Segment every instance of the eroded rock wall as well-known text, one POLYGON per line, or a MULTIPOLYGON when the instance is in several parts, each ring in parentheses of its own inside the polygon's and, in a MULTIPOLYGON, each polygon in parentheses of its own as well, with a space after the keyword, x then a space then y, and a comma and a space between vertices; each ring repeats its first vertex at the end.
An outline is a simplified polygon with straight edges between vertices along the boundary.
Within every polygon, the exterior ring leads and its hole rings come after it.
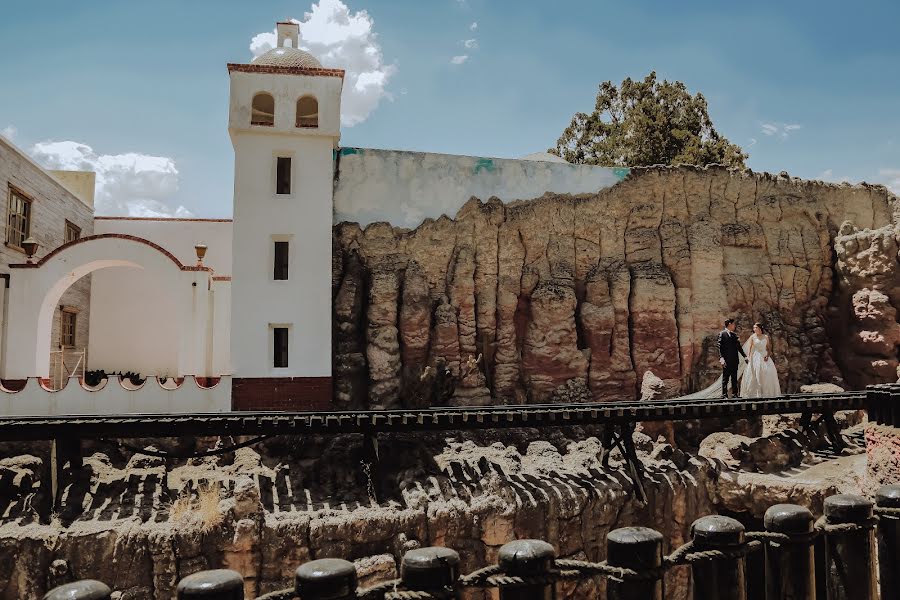
MULTIPOLYGON (((848 318, 851 305, 876 305, 884 339, 873 343, 894 362, 872 366, 853 385, 871 382, 896 367, 894 287, 867 297, 847 300, 868 287, 869 276, 844 269, 835 277, 837 236, 843 222, 854 231, 887 227, 892 240, 894 199, 883 187, 838 185, 718 168, 636 168, 626 180, 591 196, 554 196, 508 203, 472 198, 454 218, 428 219, 412 231, 377 222, 363 229, 349 222, 335 226, 336 403, 343 408, 548 401, 559 386, 571 380, 582 381, 596 401, 637 397, 640 375, 650 369, 674 391, 686 392, 706 385, 719 374, 714 339, 724 316, 737 316, 745 337, 755 319, 770 327, 783 390, 818 381, 843 382, 842 368, 852 368, 855 354, 871 354, 864 341, 843 348, 846 338, 862 339, 848 318), (837 345, 851 354, 834 359, 837 345), (836 278, 844 291, 835 294, 836 278)), ((896 243, 883 247, 893 277, 898 272, 896 243)), ((857 251, 846 244, 837 248, 851 264, 857 251)))

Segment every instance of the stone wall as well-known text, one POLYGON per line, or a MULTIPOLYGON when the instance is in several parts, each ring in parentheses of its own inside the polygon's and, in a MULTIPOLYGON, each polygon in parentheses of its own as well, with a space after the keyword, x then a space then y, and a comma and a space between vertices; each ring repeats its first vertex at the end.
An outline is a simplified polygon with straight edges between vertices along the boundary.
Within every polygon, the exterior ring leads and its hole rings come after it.
MULTIPOLYGON (((725 316, 736 316, 744 339, 756 319, 768 324, 783 390, 818 381, 841 383, 860 357, 871 366, 863 375, 848 377, 854 387, 889 377, 897 362, 892 332, 877 351, 890 355, 889 366, 875 365, 858 342, 860 329, 848 321, 850 300, 871 277, 851 264, 860 251, 835 242, 851 232, 888 226, 886 236, 893 240, 895 200, 884 187, 835 185, 723 168, 661 167, 633 170, 623 182, 590 195, 547 195, 533 200, 504 203, 503 199, 472 199, 452 218, 427 219, 413 231, 378 222, 363 228, 353 222, 335 225, 333 260, 335 403, 341 408, 545 401, 559 396, 559 386, 573 380, 597 400, 637 397, 640 375, 650 369, 675 392, 687 392, 709 384, 719 374, 714 339, 725 316)), ((879 316, 885 330, 897 331, 891 295, 879 316)), ((886 242, 883 261, 896 273, 896 247, 886 242)))
MULTIPOLYGON (((40 258, 64 243, 66 220, 80 228, 82 236, 93 235, 93 208, 77 197, 17 148, 0 136, 0 192, 2 196, 0 227, 2 231, 2 243, 0 247, 0 273, 9 273, 8 264, 23 263, 26 259, 24 252, 8 244, 7 232, 10 189, 15 188, 31 200, 31 235, 40 245, 35 259, 40 258)), ((85 349, 88 344, 90 287, 90 275, 79 280, 66 291, 60 301, 60 305, 77 309, 75 349, 85 349)), ((51 348, 56 351, 60 343, 61 312, 58 307, 54 314, 51 335, 51 348)), ((77 361, 67 352, 66 365, 73 365, 77 361)))

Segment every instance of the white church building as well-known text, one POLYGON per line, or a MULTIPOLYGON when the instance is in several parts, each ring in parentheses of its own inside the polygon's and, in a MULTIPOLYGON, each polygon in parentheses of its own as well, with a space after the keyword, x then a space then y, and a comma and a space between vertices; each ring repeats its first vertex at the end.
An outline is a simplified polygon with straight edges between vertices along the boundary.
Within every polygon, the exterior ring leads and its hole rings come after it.
POLYGON ((617 183, 628 170, 573 165, 545 154, 518 160, 340 147, 340 115, 344 70, 324 68, 316 58, 301 49, 297 23, 277 23, 277 46, 248 64, 227 64, 230 86, 228 128, 235 153, 233 219, 168 219, 94 216, 92 173, 46 171, 0 136, 0 179, 8 203, 0 257, 0 414, 45 414, 328 409, 331 400, 332 338, 332 229, 337 222, 354 221, 364 227, 378 220, 413 228, 426 218, 453 215, 472 196, 510 200, 539 197, 546 192, 588 193, 617 183), (93 383, 90 375, 101 370, 107 378, 93 383))

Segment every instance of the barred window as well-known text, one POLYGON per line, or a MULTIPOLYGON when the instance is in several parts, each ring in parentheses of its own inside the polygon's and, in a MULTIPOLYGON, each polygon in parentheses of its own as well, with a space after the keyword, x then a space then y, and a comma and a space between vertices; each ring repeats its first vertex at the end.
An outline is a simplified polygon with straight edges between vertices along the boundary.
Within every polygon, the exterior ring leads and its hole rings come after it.
POLYGON ((7 241, 10 245, 21 248, 24 242, 30 236, 31 206, 31 200, 12 188, 10 188, 8 218, 7 241))
POLYGON ((65 226, 64 242, 67 243, 80 239, 81 229, 72 223, 67 220, 65 226))
POLYGON ((64 308, 61 313, 60 346, 63 347, 75 347, 75 337, 77 313, 73 311, 64 308))

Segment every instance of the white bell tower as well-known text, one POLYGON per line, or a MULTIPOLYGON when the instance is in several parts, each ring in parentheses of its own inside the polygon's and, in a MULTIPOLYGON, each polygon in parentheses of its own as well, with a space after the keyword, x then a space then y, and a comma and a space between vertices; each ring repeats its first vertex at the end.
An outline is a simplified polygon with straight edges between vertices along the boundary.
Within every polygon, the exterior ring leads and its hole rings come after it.
POLYGON ((277 23, 277 46, 248 64, 229 64, 230 84, 229 132, 235 153, 231 339, 231 356, 233 372, 233 406, 237 409, 308 409, 331 397, 331 267, 333 211, 333 161, 340 134, 340 102, 344 70, 323 68, 316 58, 299 48, 299 26, 292 22, 277 23))

